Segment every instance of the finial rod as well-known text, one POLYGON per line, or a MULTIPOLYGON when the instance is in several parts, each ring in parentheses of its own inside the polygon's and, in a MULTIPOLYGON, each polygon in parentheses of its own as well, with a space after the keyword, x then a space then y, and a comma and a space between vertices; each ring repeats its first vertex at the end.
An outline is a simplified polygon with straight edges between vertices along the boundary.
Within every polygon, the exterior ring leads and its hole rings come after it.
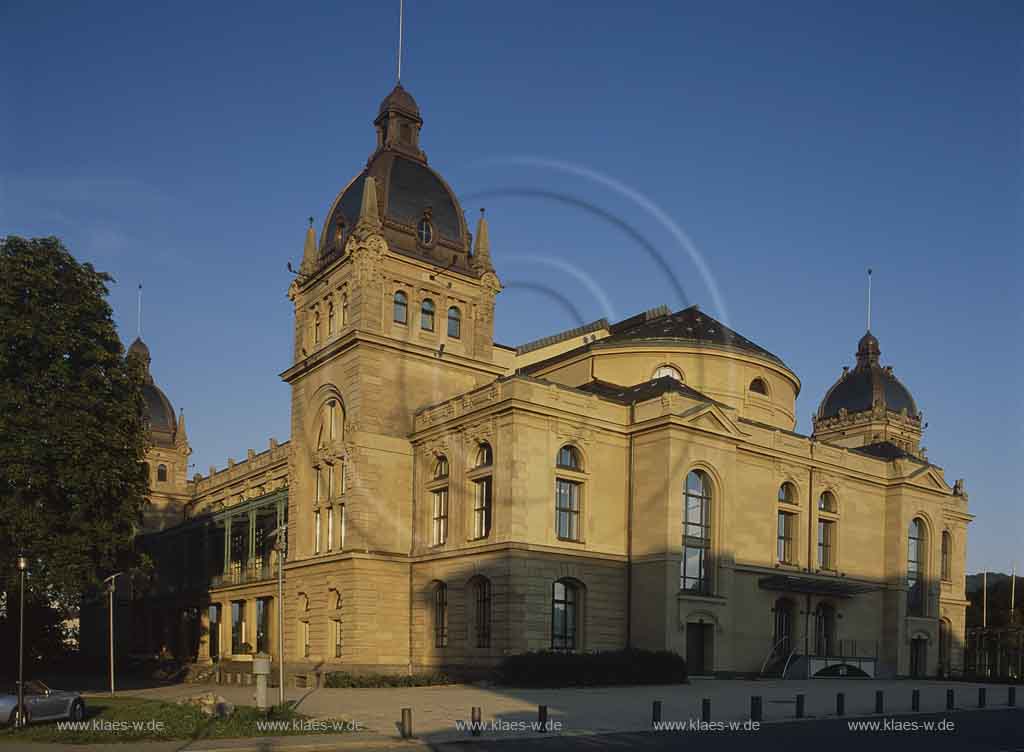
POLYGON ((867 295, 867 331, 871 331, 871 295, 872 273, 872 269, 868 267, 867 274, 868 278, 867 295))
POLYGON ((400 84, 401 78, 402 59, 403 47, 404 15, 404 0, 400 0, 399 27, 398 47, 397 56, 397 76, 396 83, 400 84))
POLYGON ((141 340, 141 323, 142 301, 142 283, 140 282, 138 286, 138 302, 137 325, 137 335, 141 340))

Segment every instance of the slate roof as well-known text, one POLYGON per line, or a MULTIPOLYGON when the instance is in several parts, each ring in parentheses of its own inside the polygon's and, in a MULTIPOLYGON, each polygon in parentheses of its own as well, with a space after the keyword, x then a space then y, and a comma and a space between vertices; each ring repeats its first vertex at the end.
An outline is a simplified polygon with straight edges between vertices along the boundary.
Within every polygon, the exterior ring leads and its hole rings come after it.
POLYGON ((915 456, 907 452, 892 442, 886 441, 882 441, 860 447, 851 448, 852 451, 889 461, 902 458, 907 458, 917 460, 915 456))
POLYGON ((575 388, 595 395, 625 405, 640 403, 668 392, 675 392, 692 399, 704 402, 716 402, 715 400, 669 376, 664 376, 659 378, 631 386, 623 386, 596 379, 575 388))

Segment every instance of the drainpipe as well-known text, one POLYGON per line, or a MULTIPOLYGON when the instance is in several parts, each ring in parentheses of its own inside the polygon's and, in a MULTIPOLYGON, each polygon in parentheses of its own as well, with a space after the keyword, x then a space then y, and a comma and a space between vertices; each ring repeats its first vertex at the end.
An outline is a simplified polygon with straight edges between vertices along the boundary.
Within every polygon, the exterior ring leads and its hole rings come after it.
POLYGON ((630 404, 630 424, 628 470, 627 477, 628 486, 627 497, 627 536, 626 591, 626 649, 632 648, 631 620, 632 586, 632 536, 634 493, 633 483, 634 479, 634 445, 635 439, 632 430, 635 413, 635 405, 630 404))
MULTIPOLYGON (((809 503, 808 512, 807 568, 806 569, 809 574, 812 570, 813 538, 813 513, 815 508, 814 501, 814 490, 813 486, 814 470, 813 465, 809 470, 808 503, 809 503)), ((807 593, 805 599, 805 650, 804 654, 806 659, 809 654, 809 634, 810 612, 811 604, 810 593, 807 593)))

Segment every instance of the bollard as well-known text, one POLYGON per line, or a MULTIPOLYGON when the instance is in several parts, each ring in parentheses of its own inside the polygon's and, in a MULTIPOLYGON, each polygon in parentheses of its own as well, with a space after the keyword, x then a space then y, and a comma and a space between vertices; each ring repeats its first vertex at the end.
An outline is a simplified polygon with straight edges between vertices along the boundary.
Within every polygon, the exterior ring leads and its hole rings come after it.
POLYGON ((803 718, 805 713, 805 695, 801 693, 796 695, 796 718, 803 718))
POLYGON ((946 698, 946 710, 953 710, 955 706, 954 697, 954 690, 948 688, 946 698))
POLYGON ((760 722, 762 719, 762 696, 752 696, 750 704, 750 721, 760 722))
POLYGON ((986 708, 986 688, 982 687, 978 691, 978 708, 986 708))
POLYGON ((884 713, 884 695, 883 691, 879 690, 875 692, 875 712, 879 714, 884 713))
POLYGON ((702 703, 702 722, 710 722, 711 718, 711 702, 710 698, 703 698, 702 703))
POLYGON ((538 719, 541 732, 547 732, 548 716, 548 707, 545 705, 538 705, 538 719))
POLYGON ((473 706, 471 709, 471 736, 480 736, 481 714, 481 708, 477 706, 473 706))
POLYGON ((844 715, 845 709, 845 697, 843 692, 838 692, 836 698, 836 715, 840 716, 844 715))
POLYGON ((912 711, 916 712, 920 711, 920 690, 914 689, 912 692, 912 711))
POLYGON ((410 738, 413 736, 412 717, 412 712, 411 708, 401 708, 401 725, 400 732, 402 738, 410 738))
POLYGON ((1016 707, 1016 687, 1011 685, 1008 689, 1008 694, 1007 705, 1010 707, 1016 707))
POLYGON ((652 725, 657 724, 661 722, 662 714, 662 701, 658 700, 654 700, 652 706, 652 725))

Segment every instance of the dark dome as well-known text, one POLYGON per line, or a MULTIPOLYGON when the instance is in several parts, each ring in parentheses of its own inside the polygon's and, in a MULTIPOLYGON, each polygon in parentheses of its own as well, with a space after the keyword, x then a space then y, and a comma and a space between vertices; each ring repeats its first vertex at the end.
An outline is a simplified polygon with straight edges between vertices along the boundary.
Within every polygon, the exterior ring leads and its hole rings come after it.
POLYGON ((879 341, 868 331, 858 343, 857 366, 852 370, 846 370, 833 387, 827 393, 818 410, 818 418, 836 418, 842 409, 852 413, 870 411, 877 400, 887 411, 900 412, 905 409, 909 416, 919 417, 920 413, 910 392, 895 376, 890 367, 882 367, 879 362, 880 354, 879 341))
POLYGON ((173 407, 166 395, 154 382, 150 369, 151 358, 149 349, 139 337, 128 348, 128 357, 136 357, 142 360, 145 370, 145 381, 142 387, 144 402, 144 417, 149 425, 153 441, 158 445, 173 446, 177 427, 177 423, 173 407))
POLYGON ((427 211, 439 238, 457 246, 460 250, 469 250, 463 212, 453 193, 442 178, 426 164, 391 151, 377 152, 365 169, 350 182, 336 200, 321 236, 321 249, 325 250, 333 237, 332 229, 342 224, 347 228, 353 227, 358 219, 361 207, 365 177, 371 174, 375 179, 378 190, 378 206, 382 220, 388 220, 403 227, 412 238, 417 225, 427 211))
POLYGON ((400 85, 402 84, 397 84, 394 88, 382 101, 378 112, 382 114, 392 109, 396 109, 416 117, 420 117, 420 112, 417 104, 411 94, 400 85))

